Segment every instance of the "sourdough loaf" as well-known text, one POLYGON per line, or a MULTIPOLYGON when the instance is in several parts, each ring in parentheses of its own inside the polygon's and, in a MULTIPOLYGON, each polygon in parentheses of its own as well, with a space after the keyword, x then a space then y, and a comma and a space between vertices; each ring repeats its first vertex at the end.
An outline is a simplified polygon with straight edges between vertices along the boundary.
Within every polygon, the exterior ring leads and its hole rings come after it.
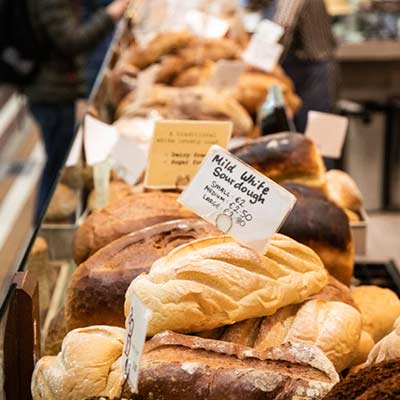
POLYGON ((280 232, 312 248, 320 257, 330 274, 346 285, 350 285, 354 267, 354 244, 348 219, 344 211, 332 202, 327 199, 321 191, 298 184, 285 184, 284 187, 296 196, 297 201, 292 211, 281 228, 280 232))
MULTIPOLYGON (((129 185, 122 181, 111 181, 109 185, 108 198, 107 206, 108 206, 132 194, 133 192, 133 186, 129 185)), ((92 211, 96 209, 96 193, 95 189, 90 192, 88 199, 88 209, 92 211)))
POLYGON ((68 330, 91 325, 100 325, 125 326, 124 307, 125 293, 131 282, 142 272, 148 272, 153 262, 165 255, 175 247, 188 242, 217 232, 213 226, 200 219, 186 219, 166 222, 152 226, 122 237, 110 243, 94 254, 74 271, 67 293, 65 308, 65 317, 68 330))
POLYGON ((227 236, 212 237, 201 239, 179 247, 154 263, 149 273, 138 276, 131 284, 126 294, 125 315, 129 312, 132 294, 135 293, 152 312, 147 335, 151 336, 166 329, 187 333, 211 329, 246 319, 273 314, 278 309, 287 305, 303 302, 307 297, 320 291, 327 283, 328 279, 326 271, 319 257, 310 249, 287 237, 277 234, 270 241, 267 253, 263 255, 227 236))
POLYGON ((234 400, 279 399, 283 400, 296 399, 321 399, 339 379, 331 363, 318 348, 304 344, 289 344, 263 352, 230 343, 187 336, 169 332, 162 332, 146 343, 145 351, 142 358, 139 379, 139 394, 133 398, 139 400, 161 399, 166 400, 220 400, 227 399, 234 400))
POLYGON ((195 215, 185 208, 176 201, 178 196, 176 193, 153 192, 147 193, 136 193, 126 197, 101 210, 93 212, 83 223, 78 229, 76 235, 74 243, 74 258, 78 265, 101 248, 112 241, 124 235, 149 226, 166 221, 183 218, 191 218, 195 215))
POLYGON ((325 172, 325 167, 320 153, 315 144, 304 135, 290 132, 270 135, 256 139, 250 139, 245 143, 231 150, 232 153, 268 177, 281 184, 287 182, 297 182, 312 186, 324 188, 326 183, 325 172))
POLYGON ((73 222, 78 203, 78 199, 77 192, 65 185, 61 183, 57 185, 57 186, 45 216, 45 221, 52 223, 64 223, 73 222))

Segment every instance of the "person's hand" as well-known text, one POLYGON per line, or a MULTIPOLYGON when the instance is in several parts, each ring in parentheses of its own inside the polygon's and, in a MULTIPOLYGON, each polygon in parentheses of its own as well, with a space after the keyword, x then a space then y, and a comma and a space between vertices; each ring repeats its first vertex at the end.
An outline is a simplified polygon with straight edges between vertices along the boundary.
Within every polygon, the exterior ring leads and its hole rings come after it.
POLYGON ((114 0, 107 8, 106 10, 108 14, 112 19, 116 23, 124 14, 130 2, 130 0, 114 0))

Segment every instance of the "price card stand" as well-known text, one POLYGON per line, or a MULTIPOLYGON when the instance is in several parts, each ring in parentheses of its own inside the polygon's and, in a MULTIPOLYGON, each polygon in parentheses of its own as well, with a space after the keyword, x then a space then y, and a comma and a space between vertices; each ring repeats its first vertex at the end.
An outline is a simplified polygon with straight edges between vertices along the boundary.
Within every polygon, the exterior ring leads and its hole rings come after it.
POLYGON ((4 365, 5 381, 4 388, 7 399, 30 400, 32 399, 30 388, 32 375, 34 369, 35 361, 40 357, 40 332, 39 309, 38 284, 32 275, 27 272, 16 274, 13 282, 15 289, 11 299, 7 319, 4 342, 4 365))

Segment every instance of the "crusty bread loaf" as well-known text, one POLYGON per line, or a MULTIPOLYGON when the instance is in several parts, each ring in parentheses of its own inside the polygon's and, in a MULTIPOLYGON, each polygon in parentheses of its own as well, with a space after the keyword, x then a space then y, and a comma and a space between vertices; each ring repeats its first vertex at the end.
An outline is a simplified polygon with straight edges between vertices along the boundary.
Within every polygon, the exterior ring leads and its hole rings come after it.
POLYGON ((237 97, 238 101, 251 113, 256 113, 264 102, 269 90, 272 85, 278 85, 282 90, 287 104, 291 111, 295 112, 301 104, 301 100, 295 95, 291 82, 283 79, 281 77, 274 74, 269 74, 261 72, 253 72, 249 71, 241 75, 237 97))
POLYGON ((94 254, 74 271, 67 293, 67 297, 65 305, 65 315, 68 331, 76 328, 93 325, 100 325, 125 326, 124 305, 126 291, 133 279, 143 272, 148 272, 153 262, 165 255, 174 248, 180 245, 202 237, 217 233, 216 229, 205 221, 198 219, 188 219, 165 222, 143 229, 122 237, 110 243, 94 254))
POLYGON ((246 143, 230 150, 232 153, 268 177, 281 184, 287 182, 295 182, 302 183, 309 186, 324 188, 326 180, 325 175, 325 167, 320 152, 312 141, 302 134, 288 133, 280 133, 266 136, 261 138, 249 140, 246 143))
POLYGON ((139 394, 132 395, 125 381, 118 357, 122 354, 124 329, 96 326, 70 332, 64 340, 62 350, 57 357, 44 357, 37 363, 32 380, 32 388, 33 400, 57 400, 108 399, 127 398, 135 400, 205 400, 209 399, 254 400, 269 398, 313 400, 322 398, 339 379, 332 364, 318 348, 305 344, 288 344, 263 352, 230 343, 182 335, 171 332, 164 332, 156 336, 146 343, 140 366, 139 381, 139 394))
POLYGON ((54 222, 58 223, 63 222, 73 222, 74 215, 77 208, 78 203, 78 199, 77 194, 74 190, 65 185, 60 183, 57 186, 45 216, 45 222, 54 222))
MULTIPOLYGON (((107 206, 108 206, 123 198, 128 196, 133 193, 133 186, 129 185, 122 181, 111 181, 109 185, 108 200, 107 206)), ((88 210, 96 210, 96 191, 94 190, 89 194, 88 201, 88 210)))
POLYGON ((341 207, 352 211, 358 213, 361 209, 363 204, 363 200, 362 195, 354 180, 346 172, 339 170, 331 170, 326 173, 327 183, 327 191, 329 198, 341 207))
POLYGON ((308 188, 298 184, 285 184, 284 187, 296 196, 297 201, 292 211, 281 228, 280 232, 312 248, 320 257, 330 274, 346 285, 350 285, 354 267, 354 245, 348 218, 342 209, 330 201, 320 192, 313 188, 308 188))
POLYGON ((372 337, 369 333, 364 330, 363 329, 360 336, 360 340, 357 348, 353 353, 351 362, 349 366, 350 367, 354 367, 359 365, 365 362, 367 359, 370 352, 374 346, 374 341, 372 337))
POLYGON ((124 377, 119 364, 119 359, 122 353, 125 330, 120 328, 101 326, 95 326, 87 328, 78 329, 69 333, 64 339, 61 351, 57 357, 47 356, 40 359, 35 368, 32 378, 32 385, 31 385, 33 400, 79 400, 94 396, 107 396, 111 398, 119 397, 124 381, 124 377))
POLYGON ((56 314, 51 321, 49 327, 47 334, 45 338, 45 345, 43 355, 49 356, 52 355, 57 355, 61 349, 62 342, 67 333, 66 325, 64 315, 64 306, 58 310, 56 314))
POLYGON ((125 315, 129 312, 132 293, 136 294, 153 313, 148 328, 148 335, 151 336, 166 329, 187 333, 211 329, 246 319, 273 314, 278 309, 287 305, 301 302, 311 295, 318 292, 326 285, 328 280, 326 271, 320 259, 312 250, 289 238, 277 234, 271 240, 265 256, 227 236, 212 237, 191 242, 176 249, 154 263, 149 273, 138 276, 131 284, 126 294, 125 315))
POLYGON ((142 359, 139 380, 139 394, 133 398, 139 400, 161 399, 166 400, 220 400, 224 399, 239 400, 278 399, 282 400, 299 399, 305 400, 322 399, 337 381, 338 377, 331 363, 318 348, 304 344, 289 344, 263 352, 230 343, 181 335, 170 332, 163 332, 147 342, 142 359))
POLYGON ((78 265, 101 248, 112 241, 124 235, 155 224, 170 220, 195 217, 195 215, 177 202, 178 195, 174 193, 152 192, 146 193, 136 193, 126 197, 101 210, 93 212, 83 223, 78 229, 76 235, 74 245, 74 259, 78 265))
POLYGON ((320 348, 332 362, 338 372, 349 366, 353 357, 353 353, 358 347, 361 331, 361 317, 359 312, 353 307, 341 302, 317 300, 310 300, 301 305, 293 305, 282 308, 271 316, 263 318, 258 324, 255 320, 243 321, 227 328, 221 339, 247 345, 261 351, 287 343, 295 342, 312 344, 320 348))
POLYGON ((390 332, 396 319, 400 316, 400 301, 397 295, 389 289, 382 288, 375 286, 360 286, 352 289, 352 295, 357 306, 361 313, 363 321, 363 329, 371 335, 375 342, 377 342, 390 332))

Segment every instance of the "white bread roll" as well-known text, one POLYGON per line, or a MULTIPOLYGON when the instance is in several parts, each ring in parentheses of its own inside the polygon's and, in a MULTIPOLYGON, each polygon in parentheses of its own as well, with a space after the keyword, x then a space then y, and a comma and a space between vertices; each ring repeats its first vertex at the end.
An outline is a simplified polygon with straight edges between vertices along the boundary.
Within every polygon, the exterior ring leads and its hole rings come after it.
POLYGON ((400 316, 400 301, 397 295, 389 289, 373 286, 360 286, 352 289, 352 295, 355 302, 362 315, 363 323, 363 329, 371 335, 375 342, 377 342, 390 332, 396 319, 400 316))
POLYGON ((353 307, 345 303, 333 301, 312 300, 304 304, 299 310, 289 331, 285 340, 287 342, 298 342, 312 344, 320 348, 327 356, 334 365, 337 371, 339 372, 348 367, 353 357, 353 352, 358 348, 362 327, 362 322, 360 313, 353 307))
POLYGON ((320 291, 328 282, 328 275, 319 257, 309 248, 285 236, 277 234, 271 239, 267 253, 263 256, 252 249, 235 241, 232 237, 226 236, 212 237, 201 239, 179 247, 154 263, 149 273, 140 275, 131 284, 126 294, 125 315, 129 312, 132 294, 135 293, 153 313, 148 328, 148 335, 152 336, 163 330, 171 330, 183 333, 191 333, 211 329, 239 321, 273 314, 281 307, 302 302, 308 297, 320 291))
POLYGON ((119 365, 119 359, 123 351, 124 329, 115 327, 101 326, 94 326, 72 331, 64 338, 61 351, 56 357, 52 356, 44 357, 37 363, 33 374, 31 388, 33 400, 79 400, 94 396, 106 396, 112 398, 120 396, 124 380, 124 374, 119 365))

